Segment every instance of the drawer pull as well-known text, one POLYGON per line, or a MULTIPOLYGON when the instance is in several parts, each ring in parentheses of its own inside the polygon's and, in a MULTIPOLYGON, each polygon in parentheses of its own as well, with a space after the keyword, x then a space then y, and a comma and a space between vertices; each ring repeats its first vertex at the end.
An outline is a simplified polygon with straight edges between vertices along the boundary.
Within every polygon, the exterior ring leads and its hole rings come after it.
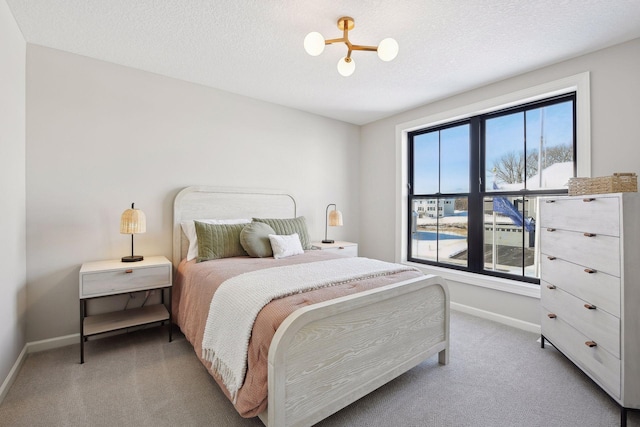
POLYGON ((557 230, 554 228, 547 228, 548 233, 549 232, 553 232, 557 230))
POLYGON ((124 272, 127 274, 133 273, 133 270, 131 269, 129 269, 124 272))
POLYGON ((345 247, 343 246, 341 246, 337 249, 345 249, 345 247))
POLYGON ((597 235, 593 233, 584 233, 584 236, 587 237, 594 237, 597 235))
POLYGON ((556 287, 555 285, 554 285, 547 285, 547 288, 552 290, 557 288, 556 287))
POLYGON ((549 256, 547 257, 549 261, 550 259, 551 261, 556 260, 556 257, 554 256, 549 256))
POLYGON ((546 200, 545 203, 554 203, 557 201, 555 200, 546 200))
POLYGON ((555 319, 557 316, 557 315, 553 313, 549 313, 547 316, 551 319, 555 319))
POLYGON ((591 202, 597 200, 594 198, 585 198, 584 197, 583 202, 591 202))
POLYGON ((588 341, 584 343, 586 344, 584 345, 588 345, 587 346, 592 348, 597 346, 597 343, 593 341, 588 341))
POLYGON ((584 271, 589 274, 593 274, 597 273, 597 270, 588 268, 585 268, 584 271))
POLYGON ((589 303, 585 304, 584 303, 584 307, 590 310, 595 310, 596 308, 596 306, 591 304, 587 304, 589 303))

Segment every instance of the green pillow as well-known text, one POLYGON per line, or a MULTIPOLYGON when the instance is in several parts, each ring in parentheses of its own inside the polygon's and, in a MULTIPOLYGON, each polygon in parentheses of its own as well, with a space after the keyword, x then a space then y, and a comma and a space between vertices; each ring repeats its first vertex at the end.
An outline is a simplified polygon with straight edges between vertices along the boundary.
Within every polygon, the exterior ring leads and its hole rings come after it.
POLYGON ((244 250, 252 257, 269 257, 274 256, 268 234, 276 234, 273 228, 266 223, 258 222, 253 222, 244 226, 240 234, 240 242, 244 250))
POLYGON ((197 221, 194 221, 198 245, 198 253, 197 262, 237 256, 247 256, 247 253, 240 244, 240 233, 246 224, 209 224, 197 221))
POLYGON ((265 223, 272 227, 276 235, 291 235, 295 233, 299 235, 302 246, 305 251, 312 247, 307 228, 305 217, 301 215, 301 217, 286 219, 267 219, 253 218, 253 221, 265 223))

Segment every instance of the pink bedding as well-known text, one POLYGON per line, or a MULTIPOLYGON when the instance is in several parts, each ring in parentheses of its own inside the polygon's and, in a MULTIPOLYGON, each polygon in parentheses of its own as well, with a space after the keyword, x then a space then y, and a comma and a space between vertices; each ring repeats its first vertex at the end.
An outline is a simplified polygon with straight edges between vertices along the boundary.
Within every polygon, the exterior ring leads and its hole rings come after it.
MULTIPOLYGON (((342 256, 331 252, 315 250, 305 252, 305 254, 282 259, 237 257, 199 263, 182 261, 179 266, 173 290, 173 318, 194 348, 197 355, 227 396, 231 397, 216 372, 211 369, 211 364, 202 358, 202 339, 212 297, 218 286, 227 279, 245 272, 280 266, 325 260, 342 256)), ((242 417, 253 417, 265 410, 267 405, 267 366, 269 346, 277 328, 286 317, 298 308, 319 302, 409 279, 422 275, 417 271, 406 271, 397 274, 356 281, 294 295, 272 301, 258 314, 249 344, 247 373, 244 384, 239 390, 235 407, 242 417)))

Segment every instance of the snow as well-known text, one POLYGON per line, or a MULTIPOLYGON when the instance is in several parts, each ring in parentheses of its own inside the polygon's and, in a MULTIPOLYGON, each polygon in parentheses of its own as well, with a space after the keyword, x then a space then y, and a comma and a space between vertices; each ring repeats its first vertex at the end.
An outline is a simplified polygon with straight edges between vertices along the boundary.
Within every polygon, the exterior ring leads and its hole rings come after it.
MULTIPOLYGON (((567 188, 569 178, 573 177, 573 162, 561 162, 559 163, 555 163, 543 170, 542 175, 542 183, 540 183, 540 177, 538 173, 527 179, 527 190, 550 189, 554 189, 567 188)), ((523 183, 516 183, 512 184, 502 183, 498 185, 499 190, 521 190, 523 187, 523 183)))

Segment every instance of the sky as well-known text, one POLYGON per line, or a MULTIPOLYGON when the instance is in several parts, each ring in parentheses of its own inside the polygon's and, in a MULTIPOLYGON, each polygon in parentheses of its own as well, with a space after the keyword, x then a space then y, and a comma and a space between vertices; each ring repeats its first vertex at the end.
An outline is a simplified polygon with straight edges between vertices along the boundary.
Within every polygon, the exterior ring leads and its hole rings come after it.
MULTIPOLYGON (((414 194, 451 193, 464 193, 469 191, 469 124, 464 124, 459 126, 414 136, 414 194), (440 175, 440 188, 438 188, 438 175, 440 175), (442 167, 438 171, 438 162, 442 167)), ((526 129, 527 151, 538 150, 540 142, 541 120, 541 108, 525 112, 515 113, 492 118, 486 121, 486 182, 494 181, 491 169, 495 160, 510 152, 523 153, 525 148, 525 121, 526 129)), ((571 101, 544 107, 544 141, 546 147, 572 143, 573 127, 571 101)))

